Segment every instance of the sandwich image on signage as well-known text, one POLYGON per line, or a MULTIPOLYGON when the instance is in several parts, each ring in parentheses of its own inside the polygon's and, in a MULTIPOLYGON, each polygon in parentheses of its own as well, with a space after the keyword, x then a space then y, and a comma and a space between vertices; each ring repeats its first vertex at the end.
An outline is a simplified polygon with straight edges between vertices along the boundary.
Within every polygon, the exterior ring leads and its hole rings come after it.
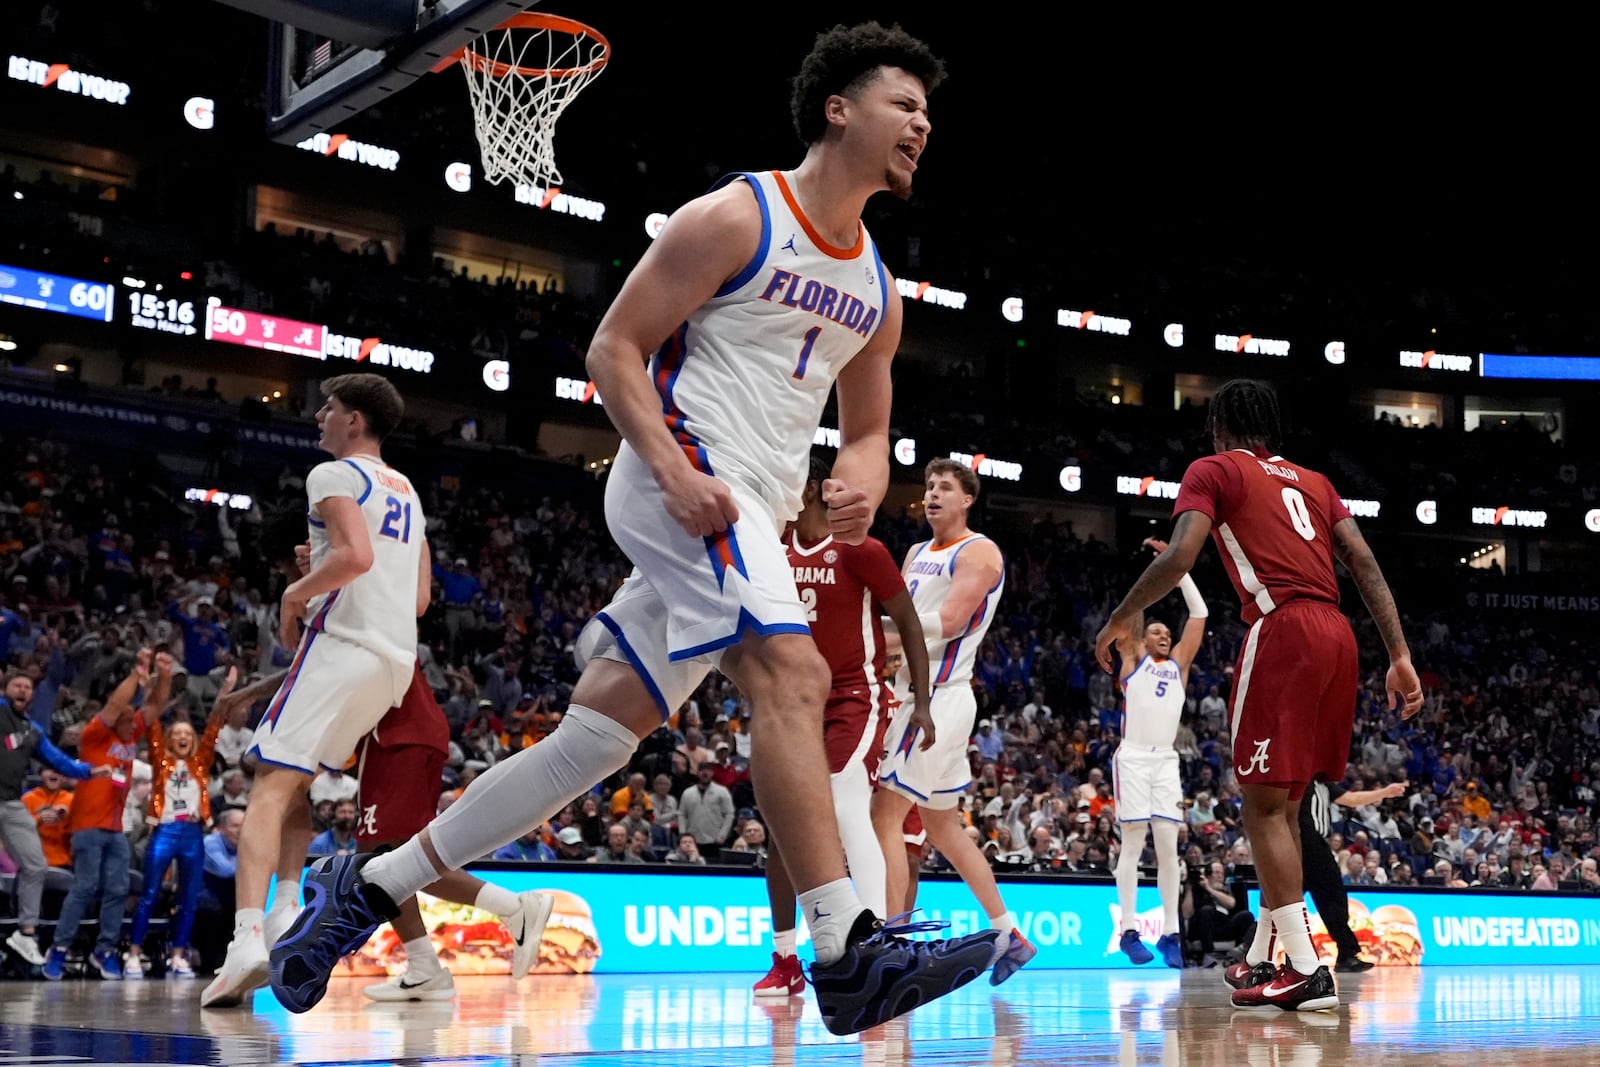
MULTIPOLYGON (((510 975, 514 943, 510 932, 496 915, 474 907, 443 901, 424 894, 417 895, 425 928, 443 966, 454 975, 510 975)), ((530 974, 583 974, 593 972, 602 950, 589 905, 582 897, 566 891, 542 889, 554 898, 554 906, 541 939, 537 961, 530 974)), ((385 976, 403 972, 405 965, 404 945, 388 924, 377 930, 364 946, 342 960, 334 974, 365 976, 385 976)))
MULTIPOLYGON (((1361 901, 1352 896, 1349 900, 1349 925, 1361 947, 1361 955, 1379 966, 1419 966, 1422 960, 1423 944, 1415 914, 1403 906, 1387 904, 1371 910, 1361 901)), ((1337 946, 1327 931, 1320 915, 1311 915, 1311 931, 1313 946, 1324 960, 1331 965, 1337 957, 1337 946)))

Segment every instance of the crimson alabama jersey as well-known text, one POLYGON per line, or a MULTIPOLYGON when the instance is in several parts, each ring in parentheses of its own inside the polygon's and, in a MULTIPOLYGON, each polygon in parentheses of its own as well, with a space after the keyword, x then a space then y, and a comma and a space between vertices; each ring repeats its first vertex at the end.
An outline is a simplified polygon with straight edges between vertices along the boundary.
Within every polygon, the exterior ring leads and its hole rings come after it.
POLYGON ((885 656, 884 635, 879 611, 875 606, 906 590, 903 579, 886 546, 870 536, 858 547, 837 542, 830 536, 813 545, 803 546, 796 531, 791 530, 785 541, 796 584, 815 641, 830 669, 833 689, 865 687, 874 692, 883 672, 885 656))
POLYGON ((1185 472, 1174 508, 1174 518, 1186 511, 1201 511, 1213 520, 1212 534, 1240 600, 1242 621, 1250 625, 1282 604, 1297 599, 1314 599, 1338 606, 1339 595, 1330 530, 1350 514, 1326 477, 1275 455, 1266 458, 1243 448, 1198 459, 1185 472))

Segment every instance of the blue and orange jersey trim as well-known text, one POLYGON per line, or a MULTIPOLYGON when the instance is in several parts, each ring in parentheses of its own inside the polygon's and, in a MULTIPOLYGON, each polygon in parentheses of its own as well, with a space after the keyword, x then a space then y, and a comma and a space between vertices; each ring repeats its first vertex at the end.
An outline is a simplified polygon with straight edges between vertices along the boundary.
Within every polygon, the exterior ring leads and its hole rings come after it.
POLYGON ((263 721, 270 727, 275 726, 300 675, 310 650, 317 636, 324 630, 326 617, 341 591, 336 589, 329 593, 318 613, 309 625, 286 677, 264 716, 263 721))

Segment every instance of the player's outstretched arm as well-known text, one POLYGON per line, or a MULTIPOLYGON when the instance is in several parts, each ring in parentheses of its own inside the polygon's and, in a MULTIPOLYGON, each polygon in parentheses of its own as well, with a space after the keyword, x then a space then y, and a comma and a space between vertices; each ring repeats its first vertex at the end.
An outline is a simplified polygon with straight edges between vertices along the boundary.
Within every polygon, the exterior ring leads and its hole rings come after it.
POLYGON ((1212 518, 1202 511, 1186 510, 1178 516, 1170 544, 1152 561, 1114 610, 1096 638, 1096 658, 1104 671, 1114 673, 1111 651, 1113 644, 1137 635, 1144 610, 1169 593, 1192 568, 1212 528, 1212 518))
POLYGON ((1389 694, 1388 707, 1401 709, 1402 718, 1410 718, 1421 708, 1423 701, 1422 686, 1412 662, 1391 591, 1372 552, 1363 537, 1355 520, 1347 517, 1335 524, 1332 530, 1335 554, 1351 574, 1385 645, 1390 661, 1386 684, 1389 694))
POLYGON ((693 537, 723 532, 739 515, 727 485, 695 469, 663 417, 662 398, 646 369, 645 360, 671 337, 697 309, 752 260, 760 247, 761 215, 752 193, 740 180, 688 203, 675 212, 628 277, 596 329, 586 357, 586 368, 604 402, 605 412, 663 490, 668 514, 693 537))
POLYGON ((829 509, 830 533, 845 544, 859 544, 866 538, 877 509, 886 492, 889 475, 889 446, 888 435, 892 394, 891 362, 900 342, 903 303, 891 280, 885 302, 884 320, 867 345, 843 368, 836 381, 840 426, 841 447, 832 470, 833 478, 823 484, 822 492, 829 509))

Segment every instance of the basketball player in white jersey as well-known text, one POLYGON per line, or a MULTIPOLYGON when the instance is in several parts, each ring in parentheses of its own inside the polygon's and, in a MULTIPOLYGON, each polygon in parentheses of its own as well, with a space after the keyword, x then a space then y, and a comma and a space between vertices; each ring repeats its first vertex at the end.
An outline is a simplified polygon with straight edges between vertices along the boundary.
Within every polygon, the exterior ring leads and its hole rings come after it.
MULTIPOLYGON (((925 515, 934 536, 908 550, 902 569, 927 642, 932 688, 930 703, 934 726, 931 744, 911 718, 910 676, 903 668, 896 685, 901 704, 890 724, 872 808, 874 827, 886 858, 904 850, 904 821, 912 805, 918 806, 928 840, 948 858, 984 908, 1002 948, 989 977, 998 986, 1037 953, 1019 931, 1015 915, 1006 908, 986 856, 966 835, 957 805, 972 780, 966 753, 977 709, 971 683, 975 659, 1004 588, 1004 560, 996 543, 968 528, 968 517, 979 490, 978 476, 966 465, 941 457, 925 466, 925 515)), ((887 869, 887 900, 897 901, 905 898, 907 874, 903 866, 890 862, 887 869)))
POLYGON ((256 731, 252 748, 258 768, 238 846, 236 927, 223 966, 201 995, 202 1007, 236 1006, 268 979, 268 947, 291 923, 311 832, 308 789, 321 768, 345 768, 357 744, 404 695, 412 680, 417 646, 416 618, 424 609, 432 586, 421 501, 408 479, 381 459, 380 443, 399 423, 405 406, 396 388, 380 375, 361 373, 332 377, 321 384, 326 401, 317 414, 320 447, 335 457, 314 467, 306 477, 311 569, 282 592, 280 641, 298 652, 256 731), (273 872, 279 877, 271 924, 264 913, 273 872))
POLYGON ((824 1023, 834 1033, 859 1032, 970 981, 995 960, 997 931, 944 941, 901 940, 861 904, 849 880, 829 795, 823 724, 830 675, 811 635, 779 534, 799 511, 813 439, 826 401, 836 385, 842 445, 823 493, 833 537, 845 544, 861 544, 887 487, 892 358, 900 340, 902 302, 860 218, 869 198, 882 190, 906 197, 930 132, 926 96, 943 76, 942 62, 906 32, 870 22, 820 33, 793 82, 791 117, 807 152, 796 170, 731 174, 674 213, 625 282, 595 332, 586 360, 592 379, 624 441, 607 478, 607 527, 637 569, 579 638, 583 672, 561 724, 546 740, 497 765, 419 835, 382 856, 330 857, 307 875, 328 900, 317 916, 303 919, 272 949, 272 986, 284 1006, 300 1013, 320 1001, 334 964, 394 912, 394 902, 521 835, 627 763, 639 743, 682 705, 713 665, 754 703, 751 770, 762 812, 779 841, 813 939, 812 983, 824 1023))
MULTIPOLYGON (((1178 830, 1185 816, 1175 741, 1184 705, 1189 671, 1203 640, 1208 610, 1193 579, 1185 573, 1179 584, 1188 613, 1180 640, 1174 648, 1170 627, 1158 621, 1146 621, 1140 636, 1118 642, 1124 703, 1122 738, 1112 762, 1117 817, 1122 827, 1122 848, 1116 870, 1121 919, 1121 949, 1136 965, 1150 962, 1153 956, 1141 938, 1136 907, 1139 866, 1147 827, 1154 838, 1158 890, 1163 910, 1163 926, 1155 947, 1169 967, 1181 969, 1184 963, 1178 911, 1181 885, 1178 830)), ((1142 544, 1159 554, 1168 547, 1162 541, 1147 538, 1142 544)))

